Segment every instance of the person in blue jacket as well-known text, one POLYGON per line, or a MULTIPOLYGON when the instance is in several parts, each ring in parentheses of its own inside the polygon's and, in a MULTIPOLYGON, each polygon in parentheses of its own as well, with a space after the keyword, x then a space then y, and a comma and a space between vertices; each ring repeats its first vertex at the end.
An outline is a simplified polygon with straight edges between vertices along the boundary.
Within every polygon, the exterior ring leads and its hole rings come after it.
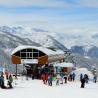
POLYGON ((52 77, 51 73, 48 77, 48 82, 49 86, 52 86, 52 77))
POLYGON ((93 80, 95 84, 97 81, 97 75, 94 75, 93 80))

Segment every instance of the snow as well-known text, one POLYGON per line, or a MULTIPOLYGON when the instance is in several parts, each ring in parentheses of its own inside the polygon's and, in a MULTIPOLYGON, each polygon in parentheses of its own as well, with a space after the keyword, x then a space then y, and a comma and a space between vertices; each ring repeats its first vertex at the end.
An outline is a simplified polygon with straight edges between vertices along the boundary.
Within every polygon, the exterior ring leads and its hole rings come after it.
POLYGON ((79 79, 80 78, 80 74, 84 74, 82 75, 87 74, 90 80, 93 80, 93 75, 91 71, 90 71, 86 68, 76 68, 76 70, 74 71, 72 71, 76 74, 76 78, 79 79))
POLYGON ((30 48, 39 50, 48 55, 48 56, 58 54, 64 54, 64 52, 60 51, 55 52, 57 51, 53 51, 44 47, 40 47, 32 46, 26 46, 20 45, 22 46, 19 46, 12 51, 11 55, 12 55, 18 51, 24 49, 30 48))
POLYGON ((58 63, 53 65, 53 66, 66 67, 73 67, 75 66, 71 63, 67 63, 63 62, 65 63, 58 63))
POLYGON ((92 58, 88 56, 84 56, 84 58, 89 59, 90 59, 92 58))
POLYGON ((55 81, 52 87, 47 85, 44 85, 42 81, 40 80, 30 80, 32 79, 27 80, 23 79, 23 80, 21 79, 17 81, 17 85, 16 86, 15 84, 13 89, 0 89, 0 98, 98 98, 98 83, 95 83, 91 82, 85 85, 87 86, 84 88, 80 88, 80 82, 78 81, 73 82, 69 82, 66 84, 61 84, 58 86, 55 85, 55 81))

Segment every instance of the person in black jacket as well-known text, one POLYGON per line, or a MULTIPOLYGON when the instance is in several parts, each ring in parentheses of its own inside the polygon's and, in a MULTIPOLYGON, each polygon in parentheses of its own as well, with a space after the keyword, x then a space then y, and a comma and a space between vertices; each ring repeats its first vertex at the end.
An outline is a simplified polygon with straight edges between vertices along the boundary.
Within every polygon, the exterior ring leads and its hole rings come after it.
POLYGON ((6 86, 4 84, 4 78, 3 73, 0 77, 0 86, 2 89, 6 89, 6 86))
POLYGON ((84 88, 85 86, 85 78, 82 78, 81 81, 81 88, 84 88))

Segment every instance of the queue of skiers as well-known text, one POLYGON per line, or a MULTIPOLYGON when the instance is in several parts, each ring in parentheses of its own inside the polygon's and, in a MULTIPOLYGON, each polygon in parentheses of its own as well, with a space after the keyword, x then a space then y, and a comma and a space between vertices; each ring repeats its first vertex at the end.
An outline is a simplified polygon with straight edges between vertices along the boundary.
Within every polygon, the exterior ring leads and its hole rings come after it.
MULTIPOLYGON (((56 85, 63 84, 65 83, 66 85, 67 81, 75 81, 76 75, 75 73, 71 73, 68 75, 64 74, 66 75, 59 74, 61 73, 57 73, 55 76, 55 78, 56 84, 55 82, 56 85)), ((53 82, 52 84, 53 81, 53 77, 54 75, 46 73, 44 73, 43 75, 42 73, 41 79, 42 79, 44 84, 49 84, 47 85, 52 86, 53 82)), ((86 74, 80 74, 80 78, 81 86, 79 87, 84 88, 86 83, 88 83, 89 79, 89 76, 86 74)), ((96 84, 97 78, 97 76, 94 76, 93 80, 96 84)))
MULTIPOLYGON (((53 84, 54 79, 56 81, 55 85, 65 84, 64 83, 66 84, 68 80, 69 81, 73 81, 74 82, 76 78, 76 74, 74 72, 72 73, 68 73, 70 74, 64 73, 54 73, 56 74, 50 73, 44 73, 41 75, 41 79, 42 79, 44 84, 49 84, 47 85, 52 86, 53 84)), ((7 87, 5 84, 5 81, 3 73, 0 75, 0 88, 4 89, 13 88, 12 84, 13 80, 13 78, 11 74, 6 76, 7 83, 7 87)), ((80 74, 79 77, 80 75, 81 88, 84 88, 86 83, 88 83, 89 79, 89 76, 86 74, 80 74)), ((94 75, 93 80, 94 84, 95 83, 97 82, 97 77, 98 76, 94 75)))
POLYGON ((7 82, 7 86, 5 86, 5 81, 3 73, 0 75, 0 88, 5 89, 9 89, 14 87, 12 85, 13 79, 12 75, 7 76, 6 78, 7 82))
POLYGON ((44 73, 41 75, 41 79, 42 79, 44 84, 49 84, 47 85, 52 86, 52 84, 53 80, 56 80, 56 85, 63 84, 63 83, 67 83, 67 81, 74 81, 75 79, 75 75, 76 77, 75 73, 70 74, 69 76, 66 74, 64 75, 60 73, 55 74, 57 75, 47 74, 49 73, 44 73), (54 78, 55 75, 55 78, 56 79, 52 79, 54 78))

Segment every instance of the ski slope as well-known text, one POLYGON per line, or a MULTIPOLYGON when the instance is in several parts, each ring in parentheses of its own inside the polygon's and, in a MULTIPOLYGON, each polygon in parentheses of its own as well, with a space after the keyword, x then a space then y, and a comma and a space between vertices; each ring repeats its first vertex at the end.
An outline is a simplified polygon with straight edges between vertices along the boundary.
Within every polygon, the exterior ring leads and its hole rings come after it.
POLYGON ((34 80, 28 79, 30 80, 21 79, 16 81, 17 85, 16 86, 14 82, 14 88, 12 89, 0 89, 0 98, 98 98, 98 81, 97 83, 89 82, 88 85, 87 83, 85 88, 80 88, 80 82, 78 81, 73 82, 69 82, 66 84, 61 84, 58 86, 55 85, 55 82, 53 82, 53 86, 52 87, 47 85, 44 85, 42 81, 40 80, 34 80))

